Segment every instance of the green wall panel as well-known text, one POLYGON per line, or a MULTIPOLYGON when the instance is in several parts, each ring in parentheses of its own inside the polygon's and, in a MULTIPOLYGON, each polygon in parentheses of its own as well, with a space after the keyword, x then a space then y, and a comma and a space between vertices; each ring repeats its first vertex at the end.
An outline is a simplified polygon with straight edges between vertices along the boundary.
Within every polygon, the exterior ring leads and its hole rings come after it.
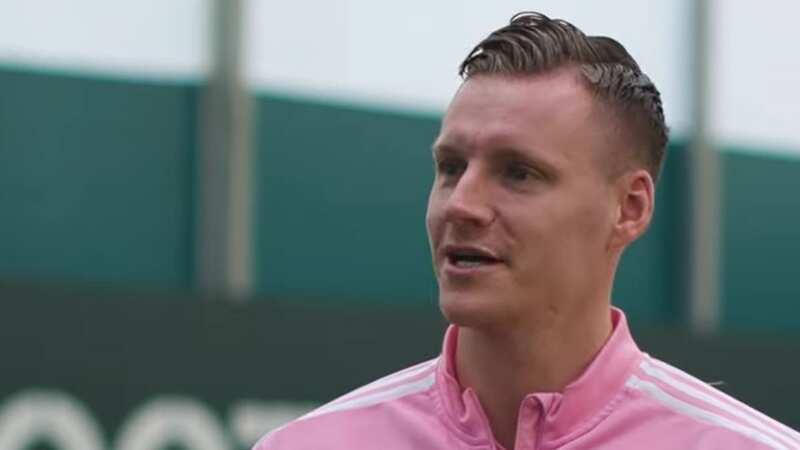
POLYGON ((105 80, 0 68, 0 212, 0 277, 65 279, 98 282, 149 283, 170 286, 187 286, 191 278, 191 239, 194 126, 196 87, 105 80))
POLYGON ((432 175, 431 144, 438 130, 438 118, 420 117, 302 101, 267 95, 259 98, 257 126, 258 159, 257 180, 257 277, 259 292, 280 295, 289 294, 319 299, 343 296, 373 302, 434 302, 435 290, 424 224, 425 206, 432 175))
POLYGON ((687 166, 685 146, 683 142, 669 144, 663 170, 657 185, 655 214, 649 229, 639 240, 630 245, 623 255, 615 281, 613 295, 613 302, 625 310, 629 317, 647 322, 673 323, 679 319, 684 307, 684 287, 685 273, 681 270, 685 257, 683 245, 686 240, 686 201, 688 193, 685 177, 687 166))
POLYGON ((723 185, 723 280, 723 315, 726 325, 736 327, 782 328, 800 329, 800 281, 800 188, 800 158, 756 156, 751 153, 732 151, 723 153, 724 180, 723 185))
MULTIPOLYGON (((96 79, 91 77, 51 74, 0 67, 0 270, 0 278, 151 284, 188 289, 192 281, 193 183, 197 87, 192 85, 96 79)), ((255 253, 257 293, 309 299, 313 302, 355 302, 435 305, 436 297, 424 225, 425 204, 432 175, 429 147, 439 128, 439 117, 321 102, 272 94, 259 94, 256 111, 256 175, 255 253)), ((723 319, 727 326, 800 329, 794 305, 800 297, 796 259, 800 251, 800 200, 800 160, 736 151, 724 152, 722 256, 723 319)), ((624 254, 612 298, 634 318, 646 322, 678 322, 685 312, 685 239, 689 215, 685 207, 688 196, 686 154, 681 143, 672 144, 658 189, 656 216, 649 232, 624 254)))

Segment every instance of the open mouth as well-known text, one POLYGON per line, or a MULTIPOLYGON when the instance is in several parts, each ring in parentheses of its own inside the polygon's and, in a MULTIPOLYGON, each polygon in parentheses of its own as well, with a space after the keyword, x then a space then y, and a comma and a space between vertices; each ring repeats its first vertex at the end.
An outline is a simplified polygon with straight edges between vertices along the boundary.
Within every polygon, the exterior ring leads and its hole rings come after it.
POLYGON ((477 249, 470 249, 464 248, 458 249, 454 248, 446 250, 447 261, 453 266, 461 268, 473 268, 491 265, 500 263, 500 260, 487 252, 477 249))

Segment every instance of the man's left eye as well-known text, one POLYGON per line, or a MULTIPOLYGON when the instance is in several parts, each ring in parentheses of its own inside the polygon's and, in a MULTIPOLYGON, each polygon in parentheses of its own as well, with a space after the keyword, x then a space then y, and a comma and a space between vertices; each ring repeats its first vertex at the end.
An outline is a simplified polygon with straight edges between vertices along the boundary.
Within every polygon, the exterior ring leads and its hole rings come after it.
POLYGON ((535 174, 528 168, 522 165, 514 164, 510 165, 506 168, 505 175, 510 179, 517 181, 526 181, 534 177, 535 174))

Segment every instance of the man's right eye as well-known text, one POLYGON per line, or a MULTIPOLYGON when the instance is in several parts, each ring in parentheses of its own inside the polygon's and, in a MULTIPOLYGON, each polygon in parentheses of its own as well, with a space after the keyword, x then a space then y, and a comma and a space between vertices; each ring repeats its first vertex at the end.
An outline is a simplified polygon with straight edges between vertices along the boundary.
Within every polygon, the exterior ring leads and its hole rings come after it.
POLYGON ((463 163, 458 161, 450 160, 442 160, 437 163, 437 172, 442 175, 447 176, 454 176, 459 175, 463 168, 463 163))

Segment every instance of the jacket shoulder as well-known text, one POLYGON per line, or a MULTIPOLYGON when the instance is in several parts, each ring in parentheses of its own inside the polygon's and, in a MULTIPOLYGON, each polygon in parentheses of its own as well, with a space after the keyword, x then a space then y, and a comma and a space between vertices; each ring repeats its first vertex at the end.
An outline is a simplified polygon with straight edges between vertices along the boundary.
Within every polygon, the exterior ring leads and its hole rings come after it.
POLYGON ((647 355, 625 384, 634 399, 640 426, 644 424, 653 429, 653 435, 668 437, 672 440, 685 439, 685 443, 694 442, 692 446, 684 448, 723 449, 731 448, 744 449, 800 449, 800 433, 705 382, 677 368, 647 355))
POLYGON ((354 448, 367 448, 403 428, 403 423, 397 418, 430 414, 431 409, 426 403, 424 393, 434 386, 437 358, 410 367, 391 374, 356 389, 267 434, 254 446, 252 450, 281 450, 288 449, 297 450, 312 449, 316 450, 354 448))

